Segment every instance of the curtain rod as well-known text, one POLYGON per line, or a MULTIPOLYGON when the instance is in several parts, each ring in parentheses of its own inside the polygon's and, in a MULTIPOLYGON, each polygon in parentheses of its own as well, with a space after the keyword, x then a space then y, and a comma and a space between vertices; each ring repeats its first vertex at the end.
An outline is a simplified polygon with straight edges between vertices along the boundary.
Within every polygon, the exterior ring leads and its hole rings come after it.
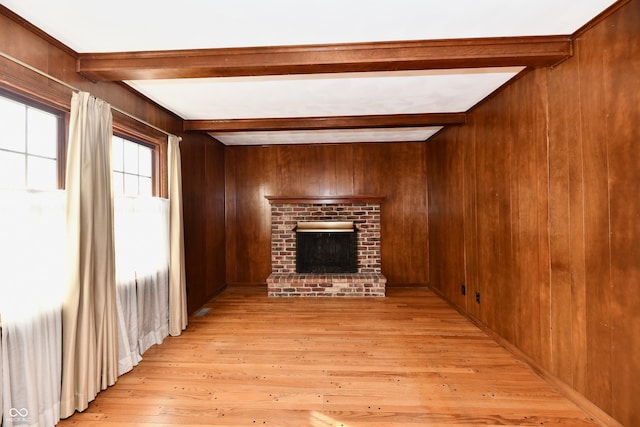
MULTIPOLYGON (((81 89, 75 87, 47 73, 24 62, 12 56, 0 51, 0 56, 34 72, 55 82, 75 92, 81 92, 81 89)), ((160 132, 168 136, 176 136, 131 114, 111 105, 110 104, 111 109, 160 132)), ((180 141, 183 138, 178 137, 180 141)))

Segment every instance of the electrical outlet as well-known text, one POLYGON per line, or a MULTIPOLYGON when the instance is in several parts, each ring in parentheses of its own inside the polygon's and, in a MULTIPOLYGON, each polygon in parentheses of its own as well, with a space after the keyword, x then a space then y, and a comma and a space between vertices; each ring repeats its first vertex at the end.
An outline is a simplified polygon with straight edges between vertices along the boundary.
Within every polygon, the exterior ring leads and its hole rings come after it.
POLYGON ((478 292, 476 292, 475 297, 476 303, 480 304, 480 293, 478 292))
POLYGON ((461 286, 461 293, 463 296, 466 295, 466 287, 463 283, 461 286))

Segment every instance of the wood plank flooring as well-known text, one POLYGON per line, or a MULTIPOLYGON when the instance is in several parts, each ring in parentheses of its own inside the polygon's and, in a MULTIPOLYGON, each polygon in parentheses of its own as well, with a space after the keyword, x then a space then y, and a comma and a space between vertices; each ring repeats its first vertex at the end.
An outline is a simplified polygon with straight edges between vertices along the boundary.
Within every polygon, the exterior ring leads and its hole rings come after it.
POLYGON ((265 289, 232 287, 206 305, 212 309, 203 317, 191 317, 188 329, 179 337, 168 337, 162 345, 150 348, 138 366, 120 378, 116 385, 101 393, 87 410, 60 422, 59 426, 264 426, 354 427, 359 426, 596 426, 595 422, 523 364, 429 290, 416 288, 390 288, 386 298, 267 298, 265 289))

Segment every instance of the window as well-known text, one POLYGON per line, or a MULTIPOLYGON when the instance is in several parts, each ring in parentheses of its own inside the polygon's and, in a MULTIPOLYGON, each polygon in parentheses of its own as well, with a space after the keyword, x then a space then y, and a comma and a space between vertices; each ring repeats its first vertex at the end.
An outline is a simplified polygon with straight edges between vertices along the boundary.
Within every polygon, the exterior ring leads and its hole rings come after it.
POLYGON ((154 179, 153 181, 154 151, 152 147, 117 136, 113 136, 112 143, 112 150, 113 186, 115 195, 140 196, 150 196, 154 195, 154 179))
POLYGON ((7 188, 53 189, 59 188, 59 173, 58 154, 62 139, 59 132, 61 120, 60 116, 13 99, 0 96, 0 187, 7 188))

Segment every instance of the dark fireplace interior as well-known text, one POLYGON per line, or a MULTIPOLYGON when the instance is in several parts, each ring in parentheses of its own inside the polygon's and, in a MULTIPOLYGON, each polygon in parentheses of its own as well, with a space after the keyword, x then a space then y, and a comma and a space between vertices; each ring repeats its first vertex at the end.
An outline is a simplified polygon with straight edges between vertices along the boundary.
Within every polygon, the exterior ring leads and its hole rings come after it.
POLYGON ((343 222, 299 222, 296 228, 296 272, 301 273, 357 273, 357 229, 353 226, 353 222, 345 221, 343 222))

